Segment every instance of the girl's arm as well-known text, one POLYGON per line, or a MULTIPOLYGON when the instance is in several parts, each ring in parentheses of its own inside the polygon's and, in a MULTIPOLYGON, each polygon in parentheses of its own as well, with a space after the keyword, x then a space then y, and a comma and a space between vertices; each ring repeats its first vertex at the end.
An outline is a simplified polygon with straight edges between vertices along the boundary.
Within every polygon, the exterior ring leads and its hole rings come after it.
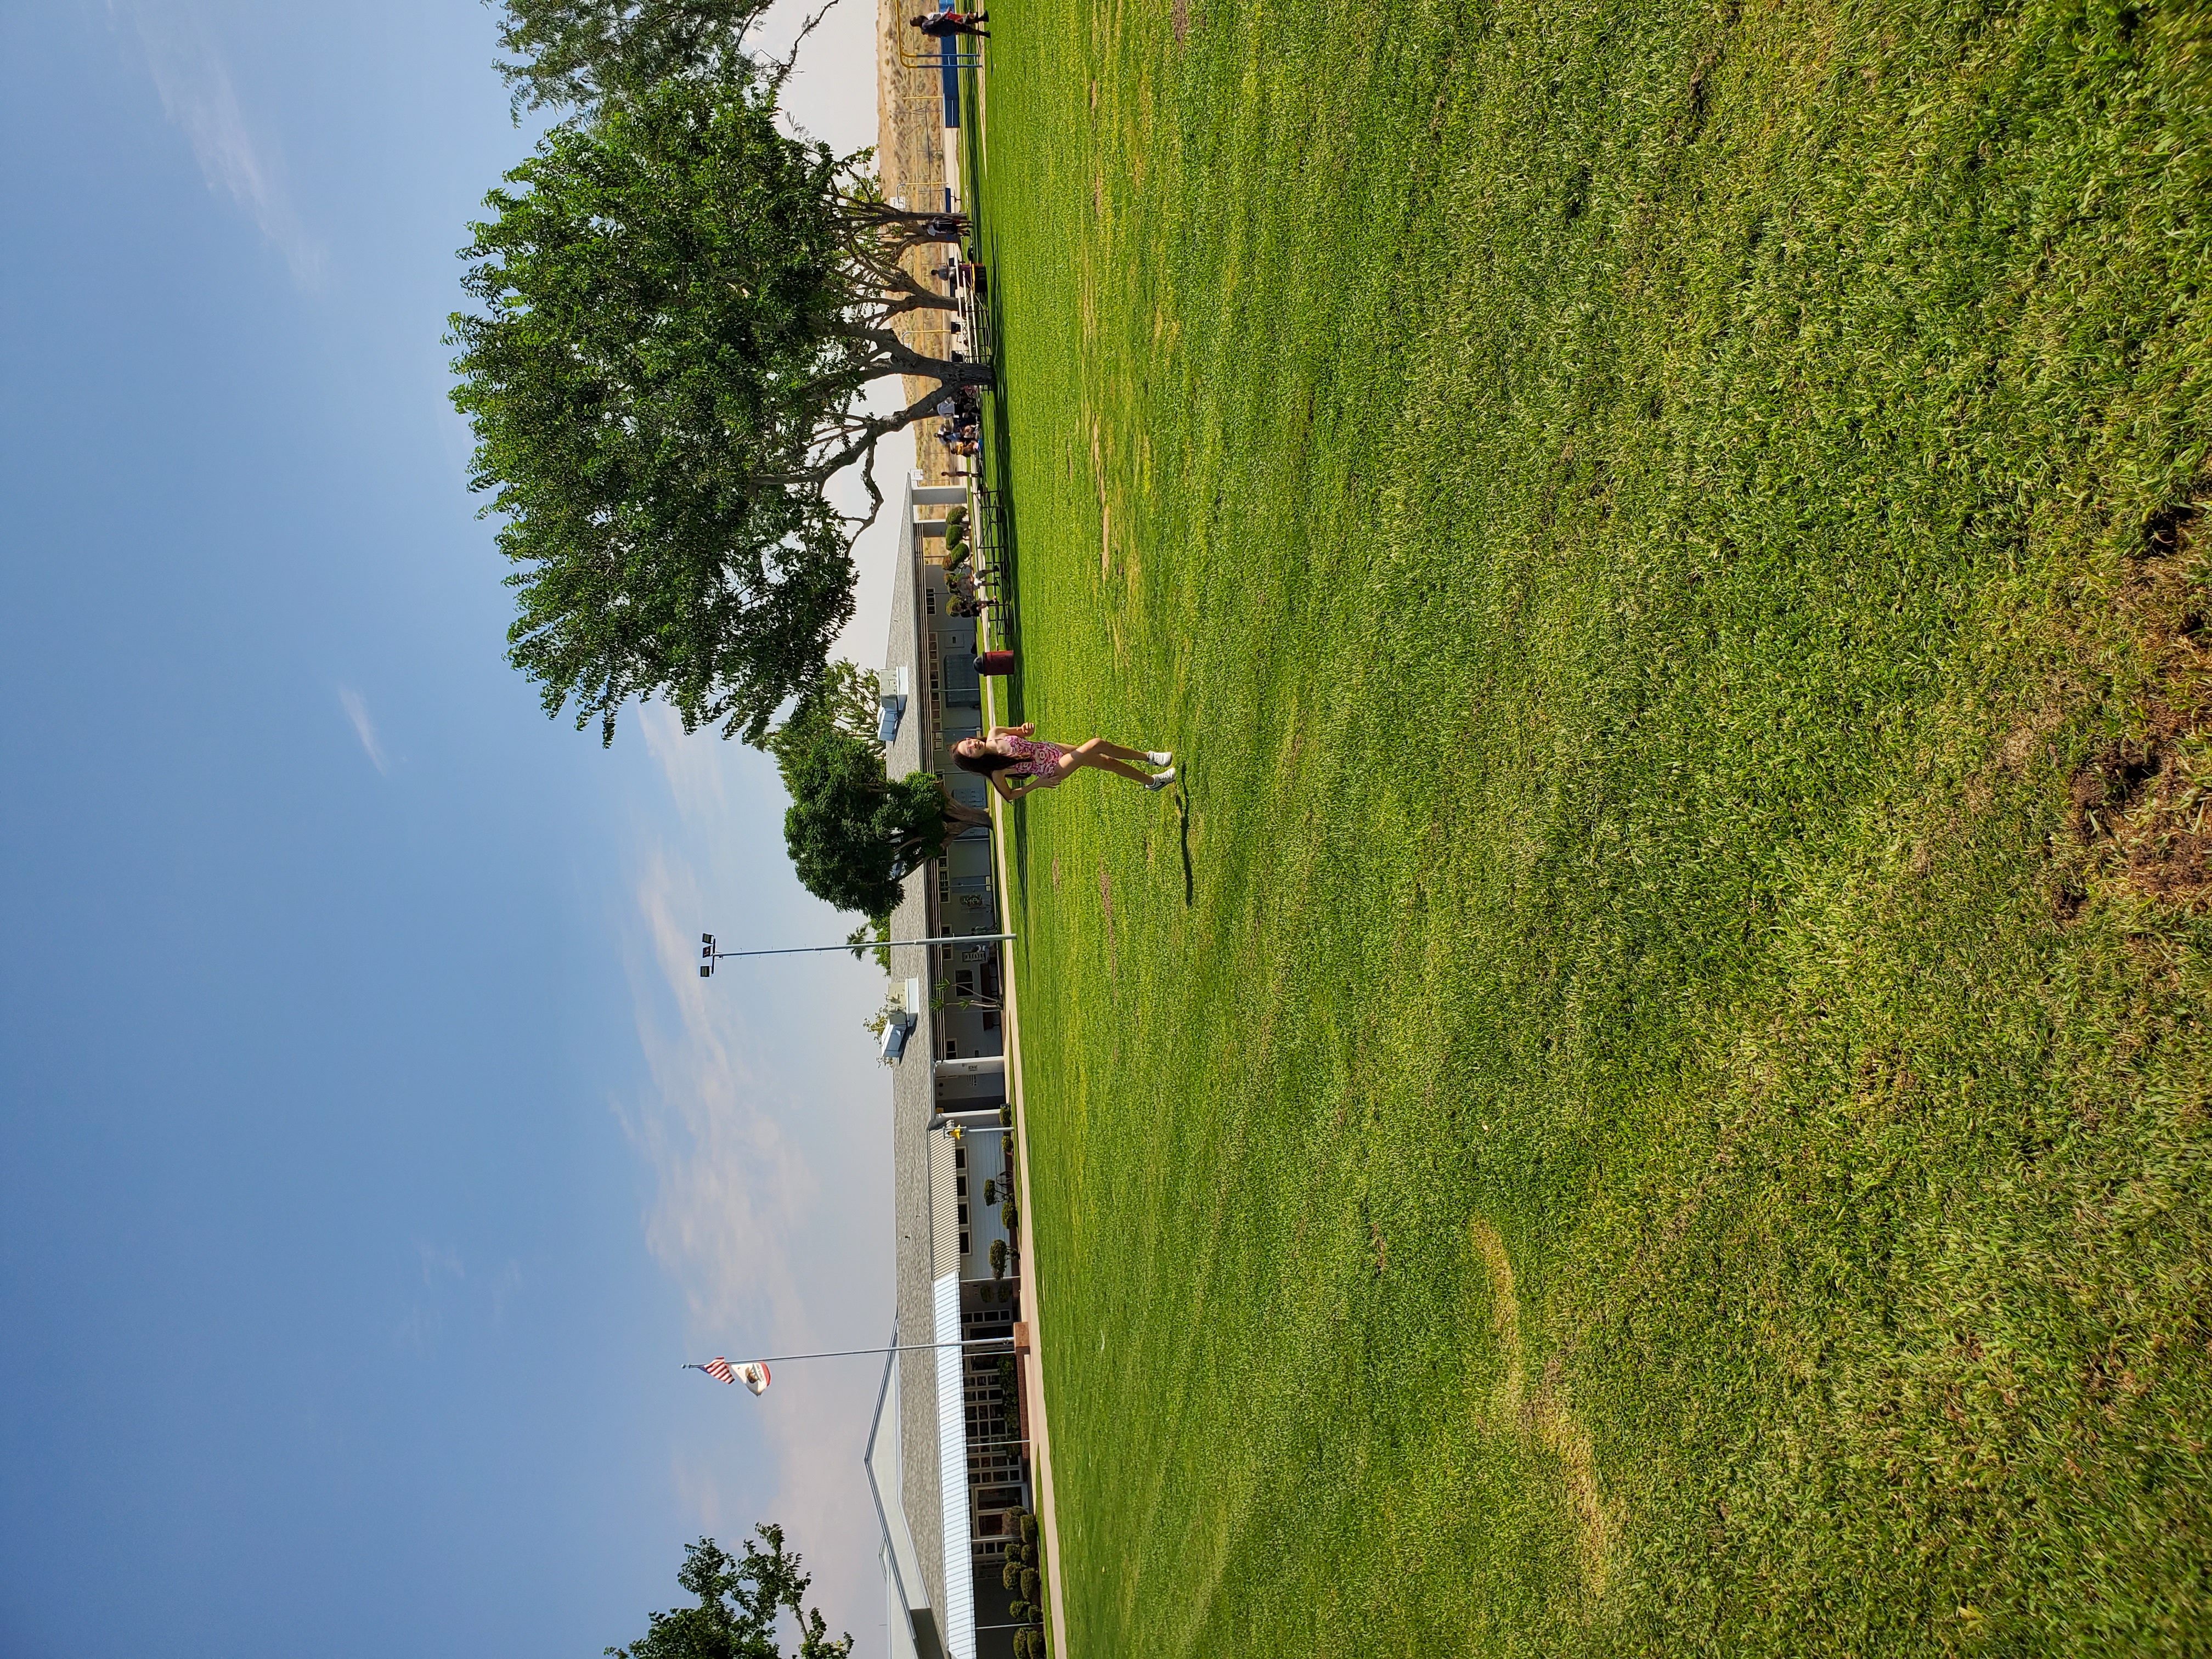
POLYGON ((1063 771, 1057 771, 1048 775, 1031 775, 1018 787, 1006 786, 1000 781, 1000 775, 992 774, 994 782, 999 784, 1006 799, 1012 800, 1037 791, 1056 787, 1067 775, 1063 771))

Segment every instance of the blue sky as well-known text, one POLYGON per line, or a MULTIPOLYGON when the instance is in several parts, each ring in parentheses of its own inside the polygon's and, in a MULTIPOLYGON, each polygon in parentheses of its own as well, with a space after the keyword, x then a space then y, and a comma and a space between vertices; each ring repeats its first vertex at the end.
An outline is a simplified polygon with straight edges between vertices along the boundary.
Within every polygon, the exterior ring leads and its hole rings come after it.
MULTIPOLYGON (((881 975, 839 956, 697 981, 696 933, 775 944, 841 937, 849 925, 798 890, 781 848, 781 793, 762 757, 647 714, 627 719, 613 750, 544 715, 500 653, 510 599, 464 477, 466 434, 443 400, 464 220, 526 146, 491 70, 493 15, 472 0, 38 0, 0 9, 0 1650, 12 1659, 149 1656, 597 1654, 672 1601, 682 1542, 780 1518, 809 1559, 832 1623, 881 1652, 882 1601, 858 1455, 878 1374, 872 1364, 789 1368, 762 1402, 676 1370, 679 1360, 880 1340, 890 1320, 887 1084, 859 1023, 881 998, 881 975)), ((872 9, 851 1, 817 39, 790 100, 811 129, 848 148, 873 142, 872 9)), ((871 549, 852 655, 879 661, 888 574, 871 549)))

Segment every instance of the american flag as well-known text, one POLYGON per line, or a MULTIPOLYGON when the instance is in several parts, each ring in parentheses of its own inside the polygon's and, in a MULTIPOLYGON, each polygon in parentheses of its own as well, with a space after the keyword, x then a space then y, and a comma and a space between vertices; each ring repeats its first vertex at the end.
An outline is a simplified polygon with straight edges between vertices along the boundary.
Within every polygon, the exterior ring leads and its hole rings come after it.
POLYGON ((706 1364, 686 1365, 686 1369, 696 1369, 726 1384, 743 1382, 757 1397, 765 1392, 770 1382, 769 1365, 762 1361, 745 1362, 733 1366, 726 1358, 719 1356, 706 1364))

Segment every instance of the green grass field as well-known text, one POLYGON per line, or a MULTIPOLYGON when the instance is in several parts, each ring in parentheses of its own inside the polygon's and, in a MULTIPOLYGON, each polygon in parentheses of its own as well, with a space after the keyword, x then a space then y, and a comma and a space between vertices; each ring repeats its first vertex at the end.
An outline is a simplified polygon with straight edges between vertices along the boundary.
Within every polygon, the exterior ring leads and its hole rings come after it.
POLYGON ((1174 747, 1187 763, 1188 805, 1093 776, 1015 809, 1020 990, 1069 1632, 1076 1659, 1186 1655, 2163 1653, 2212 1651, 2212 1041, 2202 807, 2212 795, 2212 599, 2194 537, 2212 422, 2212 15, 2201 7, 1419 3, 1330 11, 999 0, 977 190, 1002 341, 994 444, 1018 542, 1021 713, 1048 735, 1174 747))

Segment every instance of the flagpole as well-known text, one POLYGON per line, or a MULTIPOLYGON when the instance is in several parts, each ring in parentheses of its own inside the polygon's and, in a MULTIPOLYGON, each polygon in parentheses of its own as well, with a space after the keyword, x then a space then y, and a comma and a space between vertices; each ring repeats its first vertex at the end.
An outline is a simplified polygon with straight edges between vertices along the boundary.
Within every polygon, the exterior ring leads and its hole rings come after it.
MULTIPOLYGON (((771 1364, 830 1358, 857 1357, 907 1352, 928 1352, 951 1348, 962 1348, 994 1343, 1012 1343, 1015 1339, 1009 1334, 967 1340, 961 1341, 919 1345, 899 1345, 857 1350, 757 1357, 743 1363, 771 1364)), ((686 1362, 680 1369, 705 1369, 702 1365, 686 1362)))

